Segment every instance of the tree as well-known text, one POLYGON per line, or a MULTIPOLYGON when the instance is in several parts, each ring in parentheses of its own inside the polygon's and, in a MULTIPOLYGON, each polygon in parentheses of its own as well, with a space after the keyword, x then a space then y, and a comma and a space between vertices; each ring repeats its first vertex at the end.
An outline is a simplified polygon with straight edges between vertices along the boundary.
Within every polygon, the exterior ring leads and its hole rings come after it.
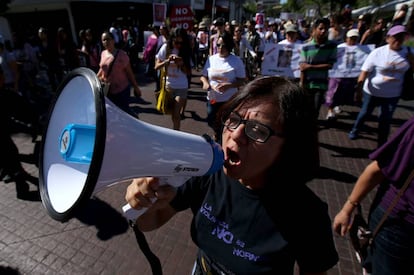
POLYGON ((257 11, 257 5, 256 1, 251 0, 247 0, 242 6, 245 14, 250 16, 247 18, 251 18, 257 11))

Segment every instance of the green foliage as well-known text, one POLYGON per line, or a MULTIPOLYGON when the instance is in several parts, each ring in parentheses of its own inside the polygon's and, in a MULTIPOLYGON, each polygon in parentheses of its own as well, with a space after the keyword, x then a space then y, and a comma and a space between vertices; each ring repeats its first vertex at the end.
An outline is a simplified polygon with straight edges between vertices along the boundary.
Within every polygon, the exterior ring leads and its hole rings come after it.
POLYGON ((257 11, 257 5, 256 1, 250 0, 246 1, 245 2, 242 6, 245 13, 248 14, 252 15, 256 13, 257 11))

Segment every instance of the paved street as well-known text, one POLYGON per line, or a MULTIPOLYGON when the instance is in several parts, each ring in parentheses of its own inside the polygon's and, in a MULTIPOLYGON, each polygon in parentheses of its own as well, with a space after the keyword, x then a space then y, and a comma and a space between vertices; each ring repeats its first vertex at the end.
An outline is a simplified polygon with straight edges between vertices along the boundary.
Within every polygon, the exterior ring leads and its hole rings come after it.
MULTIPOLYGON (((136 243, 135 236, 122 215, 121 207, 125 204, 124 195, 127 182, 116 184, 98 193, 78 216, 65 223, 58 222, 49 217, 39 200, 30 201, 16 199, 15 184, 0 182, 0 267, 26 274, 134 274, 147 275, 152 274, 149 264, 136 243)), ((349 194, 358 176, 368 162, 367 155, 376 147, 376 135, 368 133, 377 127, 374 119, 367 123, 366 132, 362 132, 362 138, 351 142, 348 138, 347 134, 358 112, 357 107, 344 106, 337 122, 328 127, 323 119, 327 110, 323 108, 321 112, 320 147, 321 157, 321 172, 319 177, 308 184, 320 197, 328 203, 332 219, 349 194)), ((182 275, 190 274, 197 249, 190 239, 189 228, 191 215, 188 211, 177 216, 161 229, 145 234, 152 250, 161 260, 164 274, 169 275, 175 274, 182 275)), ((212 134, 205 121, 206 116, 205 95, 197 84, 199 76, 194 76, 186 111, 186 117, 182 122, 182 130, 199 135, 206 133, 212 134)), ((170 117, 159 114, 154 107, 154 84, 141 77, 139 83, 143 91, 143 97, 149 104, 133 103, 134 109, 139 111, 140 120, 171 128, 172 123, 170 117)), ((340 262, 329 274, 351 275, 360 273, 348 239, 335 236, 336 245, 340 255, 340 262)), ((395 114, 393 122, 393 131, 411 116, 414 110, 414 103, 401 102, 395 114)), ((34 144, 27 134, 14 134, 13 137, 23 157, 33 153, 34 144)), ((31 175, 38 177, 37 165, 29 162, 23 162, 24 166, 31 175)), ((372 195, 364 202, 363 207, 366 212, 372 195)), ((36 186, 31 185, 32 190, 36 190, 36 186)), ((306 235, 306 227, 302 231, 306 235)), ((315 254, 319 250, 315 246, 315 254)))

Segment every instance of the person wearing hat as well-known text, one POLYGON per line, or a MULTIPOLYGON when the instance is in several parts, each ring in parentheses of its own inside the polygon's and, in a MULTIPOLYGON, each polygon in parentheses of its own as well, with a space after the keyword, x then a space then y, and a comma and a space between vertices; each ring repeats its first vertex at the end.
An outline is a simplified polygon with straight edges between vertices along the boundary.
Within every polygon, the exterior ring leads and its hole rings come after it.
POLYGON ((298 40, 298 30, 296 25, 294 24, 288 24, 285 28, 286 39, 283 40, 278 43, 278 44, 287 45, 302 44, 302 40, 298 40))
POLYGON ((202 67, 203 67, 208 57, 209 53, 209 34, 207 30, 207 26, 205 22, 201 21, 199 24, 199 29, 196 38, 198 45, 198 59, 197 64, 202 67))
POLYGON ((209 53, 210 56, 215 54, 218 52, 217 45, 217 41, 219 37, 225 30, 225 22, 224 18, 220 17, 213 21, 214 29, 215 33, 210 36, 210 40, 209 53))
MULTIPOLYGON (((287 37, 278 43, 278 44, 283 45, 284 51, 285 52, 290 52, 291 57, 289 61, 290 66, 294 66, 292 62, 292 58, 296 49, 296 51, 300 50, 301 44, 302 46, 302 41, 298 39, 298 30, 296 25, 294 24, 288 24, 285 28, 285 37, 287 37)), ((293 78, 294 82, 299 82, 299 78, 293 78)))
MULTIPOLYGON (((357 77, 330 77, 328 89, 325 100, 325 103, 328 109, 326 119, 331 121, 336 119, 336 114, 341 112, 339 106, 344 105, 354 105, 355 92, 355 87, 357 83, 357 77)), ((346 41, 338 45, 338 48, 345 48, 341 55, 345 53, 345 59, 346 67, 350 69, 356 69, 356 64, 355 55, 358 45, 359 33, 357 29, 350 29, 346 34, 346 41)), ((359 63, 360 65, 365 60, 360 60, 359 63)))
POLYGON ((399 101, 405 72, 409 69, 410 65, 414 66, 414 56, 408 52, 408 48, 402 46, 407 35, 406 27, 400 25, 396 25, 388 30, 386 37, 387 44, 373 50, 367 57, 362 66, 357 85, 358 91, 362 90, 363 98, 361 109, 353 125, 352 129, 349 133, 349 137, 352 141, 360 136, 360 132, 366 120, 372 113, 375 108, 379 106, 378 129, 378 137, 377 141, 379 147, 387 141, 390 131, 390 126, 395 109, 399 101))

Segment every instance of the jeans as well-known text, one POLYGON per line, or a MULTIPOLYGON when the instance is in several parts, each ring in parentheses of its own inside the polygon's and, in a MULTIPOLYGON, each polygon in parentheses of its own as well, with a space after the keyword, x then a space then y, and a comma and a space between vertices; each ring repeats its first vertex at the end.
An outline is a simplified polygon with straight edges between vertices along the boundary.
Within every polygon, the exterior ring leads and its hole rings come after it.
MULTIPOLYGON (((414 274, 414 225, 404 221, 401 218, 389 216, 375 237, 373 244, 371 248, 372 274, 379 275, 387 275, 391 274, 396 275, 410 275, 414 274)), ((379 205, 373 211, 370 216, 369 224, 372 231, 374 230, 376 226, 382 218, 385 212, 379 205)))
POLYGON ((314 105, 315 111, 315 118, 318 119, 321 106, 325 101, 325 97, 326 91, 327 90, 310 88, 309 90, 308 88, 309 94, 314 105))
POLYGON ((399 101, 399 97, 386 98, 373 96, 364 92, 363 95, 363 102, 359 113, 353 126, 352 131, 356 132, 360 131, 368 116, 372 114, 373 110, 378 106, 379 107, 378 128, 378 145, 381 145, 387 141, 390 131, 390 126, 392 119, 393 114, 399 101))

